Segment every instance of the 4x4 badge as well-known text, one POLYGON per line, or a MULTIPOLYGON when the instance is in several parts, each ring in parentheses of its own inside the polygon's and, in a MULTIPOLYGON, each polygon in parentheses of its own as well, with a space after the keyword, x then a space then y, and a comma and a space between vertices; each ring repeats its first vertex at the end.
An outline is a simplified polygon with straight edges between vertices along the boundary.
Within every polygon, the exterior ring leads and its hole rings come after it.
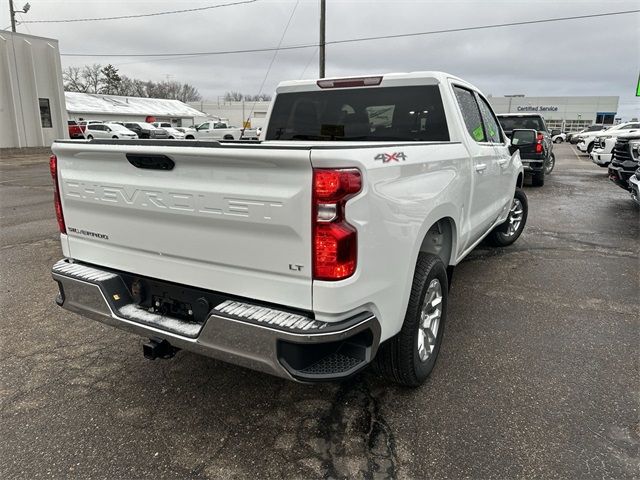
POLYGON ((394 153, 383 153, 377 154, 374 158, 375 161, 381 161, 384 163, 388 163, 393 161, 397 162, 404 161, 408 158, 404 152, 396 152, 394 153))

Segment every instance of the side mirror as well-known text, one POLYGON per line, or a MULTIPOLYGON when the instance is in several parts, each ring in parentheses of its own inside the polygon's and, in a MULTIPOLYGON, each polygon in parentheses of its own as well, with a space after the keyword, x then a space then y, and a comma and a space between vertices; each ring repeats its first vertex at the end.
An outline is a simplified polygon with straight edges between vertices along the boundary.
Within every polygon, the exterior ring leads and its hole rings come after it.
POLYGON ((530 147, 536 144, 537 138, 537 131, 532 129, 516 129, 512 131, 511 142, 509 150, 512 155, 516 150, 526 147, 530 147))
POLYGON ((551 132, 551 136, 555 136, 560 134, 561 132, 561 130, 559 129, 553 129, 551 132))

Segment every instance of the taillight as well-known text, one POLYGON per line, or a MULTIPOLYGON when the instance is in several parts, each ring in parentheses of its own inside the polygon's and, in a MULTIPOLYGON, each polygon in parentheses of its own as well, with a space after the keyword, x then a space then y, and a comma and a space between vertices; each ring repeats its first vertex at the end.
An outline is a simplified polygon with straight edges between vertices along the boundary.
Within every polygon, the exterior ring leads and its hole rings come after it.
POLYGON ((314 169, 313 176, 313 213, 314 217, 313 240, 313 267, 314 279, 332 281, 345 279, 355 272, 357 264, 357 230, 345 220, 345 205, 347 200, 357 194, 362 188, 361 172, 356 169, 314 169))
POLYGON ((55 155, 51 155, 49 165, 54 187, 54 203, 57 220, 60 232, 66 234, 66 227, 64 219, 61 201, 58 179, 57 170, 57 158, 55 155))
POLYGON ((542 143, 544 138, 543 134, 539 133, 538 132, 536 139, 535 153, 537 153, 539 154, 543 152, 543 145, 542 143))

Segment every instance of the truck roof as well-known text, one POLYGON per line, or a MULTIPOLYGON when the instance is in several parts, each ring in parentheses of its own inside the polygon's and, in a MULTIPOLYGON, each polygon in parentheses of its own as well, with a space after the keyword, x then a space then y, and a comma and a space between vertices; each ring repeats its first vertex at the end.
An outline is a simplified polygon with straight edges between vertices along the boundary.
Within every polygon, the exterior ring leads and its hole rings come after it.
MULTIPOLYGON (((479 89, 468 82, 448 73, 439 71, 419 71, 415 72, 409 72, 366 74, 349 76, 329 77, 318 79, 294 80, 284 81, 279 84, 276 91, 283 92, 314 90, 321 90, 317 83, 321 81, 342 80, 372 78, 380 77, 381 80, 378 86, 428 85, 444 83, 448 80, 453 80, 457 83, 479 91, 479 89)), ((350 88, 348 87, 334 87, 337 88, 350 88)))

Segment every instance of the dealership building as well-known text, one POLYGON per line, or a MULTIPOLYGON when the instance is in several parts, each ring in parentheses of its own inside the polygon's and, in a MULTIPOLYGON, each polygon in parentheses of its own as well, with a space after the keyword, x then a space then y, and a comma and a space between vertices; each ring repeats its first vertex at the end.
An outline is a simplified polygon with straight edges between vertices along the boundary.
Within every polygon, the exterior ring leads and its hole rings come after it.
POLYGON ((544 117, 548 127, 552 129, 560 129, 564 131, 576 131, 594 124, 610 125, 616 123, 619 98, 618 96, 600 96, 530 97, 523 95, 507 95, 502 97, 492 96, 488 98, 496 113, 540 113, 544 117))

